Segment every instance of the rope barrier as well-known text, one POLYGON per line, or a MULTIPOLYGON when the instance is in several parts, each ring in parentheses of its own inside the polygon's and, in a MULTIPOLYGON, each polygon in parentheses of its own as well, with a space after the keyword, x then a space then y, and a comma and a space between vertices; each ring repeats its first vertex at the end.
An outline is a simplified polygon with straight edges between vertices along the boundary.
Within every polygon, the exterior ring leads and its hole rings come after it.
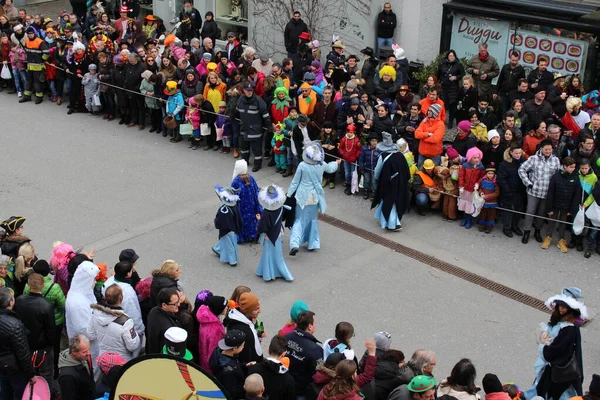
MULTIPOLYGON (((525 216, 531 216, 539 219, 551 221, 573 226, 574 223, 565 221, 561 221, 548 217, 541 216, 520 211, 508 209, 498 206, 494 208, 501 211, 519 214, 525 216)), ((145 94, 108 83, 101 82, 100 84, 119 90, 146 97, 152 98, 163 103, 167 103, 168 101, 162 98, 145 94)), ((224 117, 231 120, 242 121, 238 118, 234 118, 230 116, 213 112, 202 110, 202 112, 224 117)), ((67 69, 57 66, 46 61, 45 64, 52 66, 78 78, 77 76, 67 69)), ((434 191, 444 195, 451 196, 455 198, 459 198, 459 196, 436 189, 433 189, 434 191)), ((335 155, 327 154, 325 156, 346 162, 343 158, 335 155)), ((588 229, 600 231, 600 228, 589 226, 585 226, 584 229, 588 229)), ((357 168, 359 167, 359 163, 355 162, 349 163, 357 168)), ((183 108, 193 108, 192 106, 184 104, 183 108)), ((373 169, 367 168, 368 171, 373 172, 375 171, 373 169)), ((263 127, 264 132, 269 130, 263 127)))

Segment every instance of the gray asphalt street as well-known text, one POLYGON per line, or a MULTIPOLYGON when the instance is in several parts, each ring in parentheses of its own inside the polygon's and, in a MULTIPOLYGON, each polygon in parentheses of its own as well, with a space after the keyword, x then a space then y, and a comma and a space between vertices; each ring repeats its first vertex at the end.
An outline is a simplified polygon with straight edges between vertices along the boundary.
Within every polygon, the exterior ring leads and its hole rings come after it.
MULTIPOLYGON (((220 264, 210 249, 218 237, 212 223, 219 204, 212 186, 230 184, 234 158, 215 152, 191 151, 184 142, 174 145, 158 135, 127 128, 84 114, 66 115, 66 107, 46 102, 39 106, 17 103, 17 98, 1 92, 2 128, 0 140, 4 161, 0 183, 1 216, 26 215, 25 233, 32 237, 39 256, 48 259, 53 241, 60 240, 89 249, 98 248, 96 260, 113 266, 121 249, 132 247, 140 254, 139 271, 144 277, 169 257, 181 262, 186 295, 192 298, 203 288, 228 297, 235 285, 246 284, 260 297, 266 329, 270 337, 287 321, 290 304, 302 298, 318 315, 317 337, 322 340, 332 337, 336 322, 347 320, 356 327, 355 348, 361 352, 363 339, 385 329, 393 335, 393 347, 402 350, 408 358, 417 348, 430 348, 438 353, 438 364, 433 374, 440 379, 448 376, 453 365, 463 356, 474 360, 480 380, 486 372, 497 373, 502 381, 516 381, 523 388, 531 384, 537 349, 534 336, 537 323, 547 320, 549 315, 321 222, 322 249, 311 253, 301 250, 296 257, 285 257, 296 281, 264 282, 254 274, 261 250, 259 245, 240 246, 240 262, 236 269, 220 264)), ((508 239, 499 230, 487 235, 442 221, 438 214, 420 217, 413 213, 405 216, 402 233, 382 233, 362 196, 344 196, 341 184, 334 190, 326 189, 330 215, 543 300, 566 286, 577 285, 583 289, 592 316, 596 314, 600 300, 598 283, 599 259, 595 253, 589 261, 575 251, 563 256, 555 246, 543 251, 535 241, 523 246, 516 238, 508 239)), ((600 339, 597 320, 583 328, 585 373, 589 377, 600 370, 600 339)), ((267 167, 254 175, 261 186, 273 183, 287 187, 289 181, 267 167)), ((284 239, 284 252, 289 244, 284 239)))

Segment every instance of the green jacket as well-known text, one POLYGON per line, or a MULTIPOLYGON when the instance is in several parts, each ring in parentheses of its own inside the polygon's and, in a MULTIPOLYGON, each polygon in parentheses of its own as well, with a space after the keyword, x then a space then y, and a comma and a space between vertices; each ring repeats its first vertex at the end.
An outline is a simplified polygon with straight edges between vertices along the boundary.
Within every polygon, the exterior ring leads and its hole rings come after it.
MULTIPOLYGON (((65 323, 65 318, 64 314, 65 308, 66 298, 59 284, 57 283, 53 285, 52 276, 48 275, 49 276, 44 277, 44 286, 42 292, 42 294, 46 299, 49 302, 54 306, 55 323, 57 327, 58 326, 65 323)), ((30 291, 27 283, 24 290, 24 294, 29 294, 30 291)))
POLYGON ((584 205, 587 209, 594 201, 594 197, 591 193, 598 179, 596 175, 592 170, 590 173, 584 176, 580 171, 579 173, 579 177, 582 189, 588 196, 585 198, 584 205))

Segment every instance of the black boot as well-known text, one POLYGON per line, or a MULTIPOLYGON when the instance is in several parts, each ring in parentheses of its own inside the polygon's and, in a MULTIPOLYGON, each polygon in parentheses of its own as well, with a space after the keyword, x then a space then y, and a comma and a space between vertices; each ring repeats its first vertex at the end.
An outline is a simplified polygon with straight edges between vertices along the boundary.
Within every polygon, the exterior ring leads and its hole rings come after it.
POLYGON ((425 216, 426 214, 423 208, 424 207, 419 206, 416 206, 417 211, 418 215, 425 216))
POLYGON ((31 101, 31 96, 23 96, 19 101, 19 103, 23 103, 31 101))
POLYGON ((541 230, 539 229, 535 229, 534 232, 534 237, 535 239, 538 243, 542 243, 543 241, 543 239, 541 235, 541 230))
POLYGON ((512 238, 513 236, 512 230, 510 229, 505 228, 504 227, 503 232, 507 237, 512 238))
POLYGON ((523 233, 523 235, 522 240, 521 240, 523 244, 527 244, 529 240, 530 232, 530 230, 525 230, 523 233))
POLYGON ((518 236, 523 236, 523 231, 517 226, 516 226, 512 228, 512 231, 518 236))
POLYGON ((572 249, 576 247, 576 245, 577 237, 573 234, 571 234, 570 240, 567 246, 568 249, 572 249))
POLYGON ((577 236, 576 245, 576 250, 580 252, 584 250, 584 237, 582 236, 577 236))
POLYGON ((365 200, 369 199, 369 190, 365 189, 364 188, 364 193, 363 197, 365 200))
POLYGON ((37 105, 42 103, 43 101, 43 96, 37 96, 36 94, 35 104, 37 105))

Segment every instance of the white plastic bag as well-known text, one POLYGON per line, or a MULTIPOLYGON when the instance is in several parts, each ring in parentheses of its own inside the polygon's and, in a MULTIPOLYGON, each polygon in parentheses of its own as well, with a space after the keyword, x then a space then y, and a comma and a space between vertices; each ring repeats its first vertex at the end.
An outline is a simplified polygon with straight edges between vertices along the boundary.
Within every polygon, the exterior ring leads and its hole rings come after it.
POLYGON ((356 166, 352 173, 351 184, 351 193, 355 193, 359 191, 358 184, 358 174, 356 166))
POLYGON ((594 201, 588 208, 585 214, 593 225, 596 227, 600 227, 600 207, 596 201, 594 201))
POLYGON ((99 92, 93 95, 93 105, 99 107, 103 106, 102 105, 99 92))
POLYGON ((193 125, 190 123, 180 124, 180 135, 184 136, 184 135, 188 136, 189 135, 193 135, 193 125))
POLYGON ((364 175, 365 174, 361 175, 360 180, 358 185, 359 189, 364 189, 364 175))
POLYGON ((208 136, 211 134, 211 130, 208 124, 209 123, 201 123, 200 126, 200 130, 201 136, 208 136))
POLYGON ((5 80, 10 80, 12 76, 11 75, 9 68, 7 64, 3 65, 0 75, 1 78, 5 80))
POLYGON ((585 223, 585 208, 582 206, 580 206, 579 210, 576 215, 573 221, 573 232, 575 235, 579 235, 583 232, 585 223))
POLYGON ((484 197, 480 195, 478 191, 475 191, 473 195, 473 210, 472 217, 477 217, 480 213, 485 201, 484 197))

